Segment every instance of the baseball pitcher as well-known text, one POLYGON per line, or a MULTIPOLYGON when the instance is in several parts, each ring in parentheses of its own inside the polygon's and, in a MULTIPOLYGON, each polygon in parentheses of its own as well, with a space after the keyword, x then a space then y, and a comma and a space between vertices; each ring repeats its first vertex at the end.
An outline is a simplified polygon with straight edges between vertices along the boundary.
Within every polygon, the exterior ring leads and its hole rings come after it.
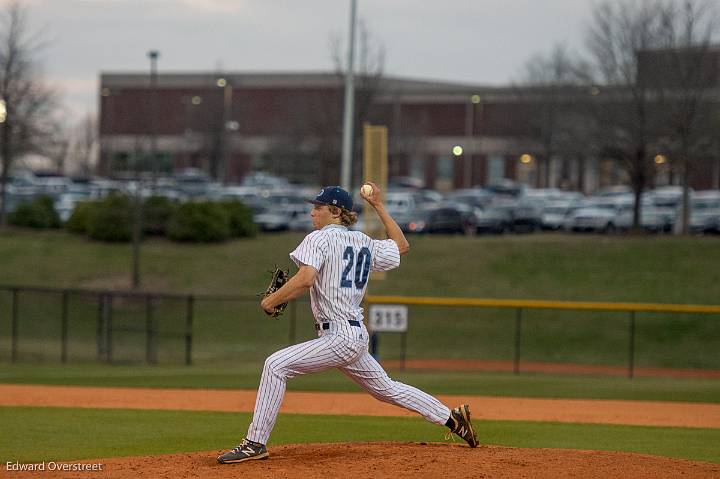
POLYGON ((306 200, 314 205, 310 213, 315 231, 311 232, 289 256, 299 268, 298 272, 274 292, 262 298, 261 307, 268 315, 277 316, 277 308, 309 290, 318 338, 288 347, 270 355, 265 362, 256 401, 253 419, 246 436, 238 446, 218 457, 218 462, 225 464, 267 458, 269 454, 266 447, 284 396, 287 381, 297 376, 337 368, 376 399, 417 412, 430 422, 447 427, 474 448, 479 444, 471 422, 469 406, 463 405, 451 410, 436 398, 414 387, 392 380, 377 361, 368 352, 369 335, 363 321, 362 299, 366 290, 370 271, 390 271, 400 266, 400 258, 409 251, 409 244, 398 225, 386 211, 377 185, 367 182, 361 190, 361 195, 375 210, 387 233, 388 240, 375 240, 360 232, 347 229, 357 221, 357 214, 352 211, 353 202, 350 193, 337 186, 324 187, 313 200, 306 200))

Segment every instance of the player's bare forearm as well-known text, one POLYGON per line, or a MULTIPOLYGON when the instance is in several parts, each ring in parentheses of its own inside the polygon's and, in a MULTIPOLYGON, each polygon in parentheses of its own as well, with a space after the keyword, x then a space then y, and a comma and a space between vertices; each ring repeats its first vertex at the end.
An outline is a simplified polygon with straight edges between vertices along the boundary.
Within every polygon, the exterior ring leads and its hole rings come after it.
POLYGON ((386 210, 382 201, 382 194, 379 187, 374 182, 367 182, 364 184, 370 186, 369 192, 364 192, 361 188, 361 196, 374 208, 385 228, 388 238, 392 239, 397 245, 401 255, 409 252, 409 243, 401 229, 395 221, 386 210))
POLYGON ((384 227, 389 238, 393 240, 397 244, 400 254, 403 255, 409 251, 409 243, 406 238, 400 227, 385 209, 384 205, 381 203, 373 205, 384 227))
POLYGON ((290 278, 287 283, 274 293, 264 298, 261 304, 264 310, 271 310, 276 306, 287 302, 300 296, 312 287, 317 271, 309 266, 302 266, 296 275, 290 278))

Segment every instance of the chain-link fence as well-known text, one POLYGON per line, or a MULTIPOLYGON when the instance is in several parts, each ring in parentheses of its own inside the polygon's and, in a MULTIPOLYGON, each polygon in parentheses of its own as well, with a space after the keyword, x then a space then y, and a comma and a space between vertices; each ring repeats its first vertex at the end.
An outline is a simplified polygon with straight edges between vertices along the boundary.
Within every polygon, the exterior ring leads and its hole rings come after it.
MULTIPOLYGON (((405 361, 446 361, 450 368, 462 361, 501 362, 515 371, 529 371, 532 363, 603 365, 624 368, 631 377, 636 367, 720 369, 720 306, 658 305, 619 305, 596 303, 568 303, 443 299, 440 303, 421 298, 389 298, 367 297, 368 304, 407 304, 409 314, 407 333, 377 333, 378 355, 383 362, 405 365, 405 361)), ((290 344, 316 337, 311 312, 306 298, 291 302, 285 314, 278 320, 268 318, 261 310, 258 296, 182 295, 0 286, 0 361, 42 361, 171 364, 259 362, 276 350, 290 344)))

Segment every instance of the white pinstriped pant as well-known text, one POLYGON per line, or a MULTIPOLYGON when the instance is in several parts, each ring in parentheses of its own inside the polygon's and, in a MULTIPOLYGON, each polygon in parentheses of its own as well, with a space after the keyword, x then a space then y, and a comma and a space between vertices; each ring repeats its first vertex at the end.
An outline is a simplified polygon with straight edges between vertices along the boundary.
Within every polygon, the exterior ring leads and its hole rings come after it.
POLYGON ((430 422, 444 426, 450 415, 449 408, 432 396, 414 387, 392 380, 377 361, 368 352, 368 333, 364 326, 358 327, 352 326, 346 321, 331 323, 331 329, 319 332, 319 338, 285 348, 270 355, 265 362, 257 395, 253 419, 248 430, 247 439, 259 443, 266 444, 273 428, 285 393, 287 380, 300 375, 337 368, 378 400, 399 406, 417 412, 430 422))

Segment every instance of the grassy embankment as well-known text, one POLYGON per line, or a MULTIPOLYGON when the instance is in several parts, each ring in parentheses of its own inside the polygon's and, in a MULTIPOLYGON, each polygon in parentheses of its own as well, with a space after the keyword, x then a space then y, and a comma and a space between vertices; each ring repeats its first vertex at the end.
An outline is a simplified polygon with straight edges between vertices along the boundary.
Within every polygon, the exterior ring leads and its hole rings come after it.
MULTIPOLYGON (((398 271, 390 273, 386 280, 371 282, 370 294, 428 295, 461 297, 711 304, 720 302, 720 241, 711 237, 613 237, 545 234, 541 235, 490 237, 411 237, 412 248, 398 271)), ((259 310, 254 295, 265 286, 269 266, 290 264, 287 255, 303 237, 299 234, 279 234, 215 245, 186 245, 155 239, 145 242, 142 252, 142 276, 147 290, 181 293, 247 295, 247 302, 196 302, 194 318, 194 360, 201 363, 260 361, 269 353, 289 342, 290 314, 279 321, 268 321, 259 310)), ((61 232, 33 232, 14 230, 0 234, 4 284, 102 288, 128 287, 131 246, 98 243, 61 232)), ((522 359, 527 360, 623 365, 628 355, 628 313, 529 311, 523 312, 522 359)), ((410 310, 408 357, 506 359, 513 358, 515 310, 412 306, 410 310)), ((717 315, 671 315, 641 313, 637 314, 636 358, 638 366, 720 369, 720 321, 717 315)), ((60 303, 59 295, 20 294, 20 358, 54 360, 59 357, 60 303)), ((92 360, 96 357, 97 299, 93 297, 70 297, 70 360, 92 360)), ((129 325, 141 329, 140 333, 117 332, 114 336, 116 361, 144 359, 145 302, 115 301, 112 317, 118 329, 129 325)), ((164 333, 184 330, 185 302, 165 301, 154 306, 154 315, 161 334, 160 361, 182 360, 183 339, 166 337, 164 333)), ((313 336, 307 303, 297 304, 297 341, 313 336)), ((399 336, 387 334, 381 338, 383 358, 399 357, 399 336)), ((0 321, 0 361, 9 356, 10 321, 0 321)), ((0 312, 6 319, 10 313, 10 293, 0 291, 0 312)))

